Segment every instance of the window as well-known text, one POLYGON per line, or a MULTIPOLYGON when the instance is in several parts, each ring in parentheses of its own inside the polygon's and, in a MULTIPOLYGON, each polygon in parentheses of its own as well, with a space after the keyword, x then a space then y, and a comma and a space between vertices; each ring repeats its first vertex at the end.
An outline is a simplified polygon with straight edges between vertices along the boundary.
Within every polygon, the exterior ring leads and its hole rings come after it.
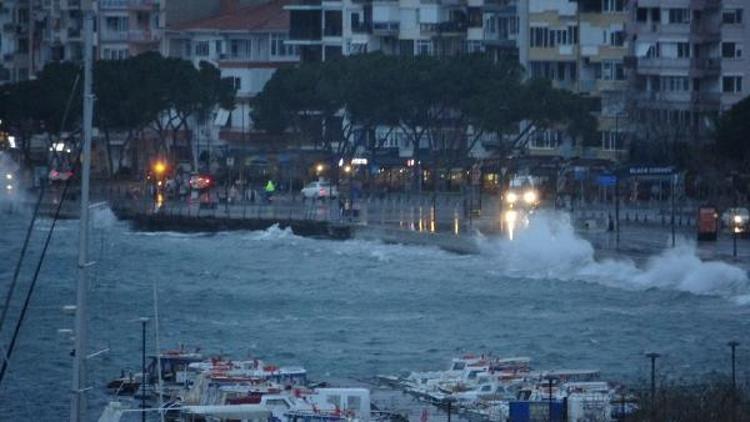
POLYGON ((609 44, 612 46, 617 46, 619 47, 624 46, 625 38, 626 38, 625 33, 624 31, 620 30, 618 31, 612 31, 610 34, 609 44))
POLYGON ((251 45, 251 41, 242 39, 238 40, 236 39, 230 41, 230 51, 231 57, 236 58, 250 58, 252 50, 251 45))
POLYGON ((209 55, 209 42, 207 41, 200 41, 195 43, 195 55, 199 57, 205 57, 209 55))
POLYGON ((577 44, 578 37, 577 34, 577 26, 570 26, 563 29, 550 29, 546 27, 534 27, 530 28, 531 33, 530 38, 530 46, 533 47, 542 48, 554 47, 558 45, 566 45, 577 44))
POLYGON ((743 9, 728 9, 723 11, 722 18, 722 22, 725 24, 741 24, 743 16, 743 9))
POLYGON ((685 24, 690 23, 690 10, 687 8, 669 8, 668 11, 669 24, 685 24))
POLYGON ((347 409, 350 410, 360 410, 360 409, 362 405, 362 401, 360 397, 356 396, 347 396, 347 409))
POLYGON ((469 40, 467 41, 466 42, 466 52, 471 54, 472 53, 479 53, 483 52, 483 42, 479 40, 469 40))
POLYGON ((547 149, 552 149, 557 147, 559 143, 560 136, 560 132, 546 130, 542 132, 537 132, 533 138, 531 144, 532 148, 547 149))
POLYGON ((597 79, 608 80, 625 80, 623 63, 615 61, 603 61, 599 72, 596 72, 597 79))
POLYGON ((433 53, 433 45, 431 40, 417 40, 416 51, 416 55, 432 55, 433 53))
POLYGON ((242 81, 240 77, 233 77, 232 80, 234 89, 239 92, 242 88, 242 81))
POLYGON ((624 0, 602 0, 602 11, 605 13, 622 12, 624 9, 624 0))
POLYGON ((217 40, 216 42, 215 40, 215 50, 217 55, 222 55, 223 53, 223 43, 221 40, 217 40))
POLYGON ((686 92, 690 90, 689 85, 690 81, 688 77, 674 76, 666 76, 662 78, 662 82, 661 86, 663 91, 674 92, 686 92))
POLYGON ((742 50, 741 45, 733 42, 723 42, 721 47, 722 53, 722 58, 729 58, 733 59, 742 57, 742 50))
POLYGON ((638 7, 637 10, 636 16, 636 20, 643 23, 647 22, 648 16, 648 9, 643 7, 638 7))
POLYGON ((271 34, 270 40, 271 44, 271 57, 293 57, 297 55, 297 50, 296 46, 288 45, 285 43, 288 38, 286 34, 271 34))
POLYGON ((689 58, 690 56, 690 44, 686 42, 681 42, 677 43, 677 57, 680 58, 689 58))
POLYGON ((742 92, 742 76, 724 76, 722 79, 722 92, 727 93, 738 93, 742 92))
POLYGON ((612 151, 623 150, 622 139, 619 133, 612 131, 601 131, 602 148, 603 150, 612 151))

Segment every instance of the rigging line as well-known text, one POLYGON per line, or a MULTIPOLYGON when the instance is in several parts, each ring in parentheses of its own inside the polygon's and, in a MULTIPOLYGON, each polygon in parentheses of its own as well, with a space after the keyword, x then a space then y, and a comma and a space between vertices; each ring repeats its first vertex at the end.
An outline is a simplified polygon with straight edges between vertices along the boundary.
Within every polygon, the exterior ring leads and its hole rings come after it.
MULTIPOLYGON (((18 277, 26 254, 28 245, 30 240, 44 194, 45 188, 45 184, 41 182, 39 195, 35 205, 34 210, 21 251, 19 258, 16 265, 9 289, 6 295, 2 312, 0 315, 0 333, 2 332, 12 298, 17 282, 18 277)), ((76 93, 76 89, 80 79, 80 73, 75 78, 61 121, 60 130, 63 131, 76 93)), ((65 192, 64 190, 60 203, 64 201, 65 192)), ((68 185, 66 180, 65 191, 68 185)))
POLYGON ((26 254, 29 241, 33 233, 33 229, 44 194, 45 186, 42 182, 40 189, 39 195, 31 218, 20 254, 19 258, 16 265, 10 285, 5 298, 1 316, 0 317, 0 333, 1 333, 6 319, 10 304, 17 282, 24 259, 26 254))
MULTIPOLYGON (((17 321, 11 341, 8 347, 0 369, 0 385, 1 385, 11 357, 25 317, 43 262, 57 222, 59 218, 60 212, 73 177, 70 177, 66 182, 61 196, 61 200, 58 202, 52 224, 49 230, 42 250, 28 291, 20 314, 17 321)), ((75 167, 76 169, 80 163, 80 159, 75 167)))

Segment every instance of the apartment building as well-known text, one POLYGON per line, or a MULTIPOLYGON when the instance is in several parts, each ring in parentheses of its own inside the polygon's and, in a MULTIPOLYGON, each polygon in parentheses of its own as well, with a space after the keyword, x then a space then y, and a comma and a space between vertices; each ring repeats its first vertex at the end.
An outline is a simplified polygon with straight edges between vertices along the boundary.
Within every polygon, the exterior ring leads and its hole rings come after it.
POLYGON ((745 14, 749 4, 744 0, 662 1, 640 1, 632 11, 628 34, 634 40, 632 53, 633 77, 633 103, 639 126, 639 131, 643 137, 671 137, 678 141, 701 141, 710 136, 715 117, 749 94, 748 82, 750 63, 743 53, 743 49, 750 41, 750 33, 745 14), (665 134, 664 126, 674 129, 665 134), (651 130, 661 125, 662 130, 651 130))
POLYGON ((161 41, 162 31, 160 20, 160 4, 158 0, 97 0, 97 55, 99 59, 121 59, 150 51, 159 51, 161 41))
POLYGON ((40 0, 10 0, 0 3, 0 22, 2 31, 0 35, 0 51, 2 51, 2 66, 0 70, 0 83, 16 82, 27 79, 42 67, 41 46, 45 23, 44 17, 36 12, 43 6, 40 0))
POLYGON ((191 60, 197 67, 202 60, 211 63, 218 67, 223 77, 232 78, 237 91, 237 102, 234 110, 219 110, 209 131, 202 135, 227 142, 237 142, 249 139, 253 130, 250 114, 249 100, 262 90, 277 68, 299 61, 298 47, 286 44, 289 34, 289 13, 283 7, 288 4, 288 0, 272 0, 268 2, 244 7, 236 3, 228 3, 214 16, 173 26, 165 32, 164 55, 191 60))
POLYGON ((517 54, 515 42, 519 27, 515 0, 433 0, 427 1, 409 0, 297 0, 285 7, 291 14, 291 30, 289 43, 300 47, 303 61, 319 61, 339 56, 376 51, 382 51, 388 54, 401 54, 410 55, 425 54, 443 56, 468 52, 491 51, 497 54, 517 54))
POLYGON ((527 59, 521 61, 530 76, 550 79, 556 87, 571 90, 594 98, 599 106, 596 111, 599 129, 598 135, 593 144, 582 145, 581 140, 566 138, 562 132, 554 130, 537 131, 528 142, 531 155, 571 156, 612 160, 623 158, 629 130, 625 116, 625 95, 627 85, 624 62, 629 50, 629 41, 626 36, 625 27, 629 17, 627 0, 594 0, 586 1, 550 0, 532 0, 523 4, 527 9, 528 19, 522 22, 528 24, 527 35, 520 47, 527 59))

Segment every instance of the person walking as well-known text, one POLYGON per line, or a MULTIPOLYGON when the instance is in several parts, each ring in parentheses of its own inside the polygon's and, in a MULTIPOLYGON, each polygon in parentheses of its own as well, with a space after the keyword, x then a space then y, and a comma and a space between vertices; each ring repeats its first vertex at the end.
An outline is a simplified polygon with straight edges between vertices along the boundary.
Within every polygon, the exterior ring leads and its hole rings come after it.
POLYGON ((269 204, 271 201, 271 199, 276 189, 274 184, 272 180, 269 179, 265 187, 266 200, 269 204))

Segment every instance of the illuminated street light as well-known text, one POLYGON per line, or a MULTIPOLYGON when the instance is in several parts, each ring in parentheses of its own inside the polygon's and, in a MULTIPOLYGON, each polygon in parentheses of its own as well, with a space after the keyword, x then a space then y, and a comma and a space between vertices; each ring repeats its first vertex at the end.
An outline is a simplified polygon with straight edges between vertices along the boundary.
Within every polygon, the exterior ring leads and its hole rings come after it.
POLYGON ((166 164, 165 163, 161 161, 157 161, 154 165, 153 170, 154 168, 154 172, 158 175, 161 175, 165 173, 167 168, 166 164))
POLYGON ((352 168, 350 165, 346 165, 345 167, 344 165, 344 172, 348 174, 349 173, 351 172, 352 168))

